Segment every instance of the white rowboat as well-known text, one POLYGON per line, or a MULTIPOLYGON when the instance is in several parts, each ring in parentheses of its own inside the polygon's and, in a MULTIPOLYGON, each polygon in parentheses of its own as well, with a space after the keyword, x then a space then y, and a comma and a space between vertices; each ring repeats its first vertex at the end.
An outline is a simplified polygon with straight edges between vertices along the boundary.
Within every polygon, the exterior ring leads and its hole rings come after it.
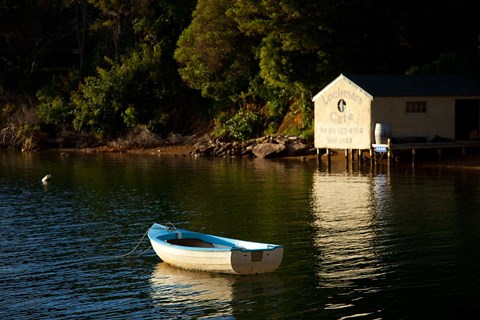
POLYGON ((176 228, 172 225, 163 225, 154 223, 148 231, 148 236, 157 255, 165 262, 172 265, 186 269, 242 275, 257 274, 271 272, 275 270, 281 263, 283 256, 284 246, 280 245, 252 242, 228 238, 190 231, 176 228))

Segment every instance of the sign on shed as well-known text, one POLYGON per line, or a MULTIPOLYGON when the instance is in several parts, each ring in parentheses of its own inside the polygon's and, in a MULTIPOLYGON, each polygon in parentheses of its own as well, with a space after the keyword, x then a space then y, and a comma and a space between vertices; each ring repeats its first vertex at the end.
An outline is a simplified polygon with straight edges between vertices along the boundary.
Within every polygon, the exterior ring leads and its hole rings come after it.
POLYGON ((371 145, 371 106, 373 97, 350 80, 344 76, 340 75, 313 98, 315 109, 315 148, 346 149, 369 149, 371 145))

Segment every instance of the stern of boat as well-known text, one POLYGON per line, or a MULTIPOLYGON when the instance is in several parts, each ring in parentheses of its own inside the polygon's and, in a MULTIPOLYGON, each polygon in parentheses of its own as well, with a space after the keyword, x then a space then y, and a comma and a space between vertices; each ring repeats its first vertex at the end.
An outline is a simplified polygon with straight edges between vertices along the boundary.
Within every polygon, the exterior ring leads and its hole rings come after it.
POLYGON ((264 273, 271 272, 278 268, 282 261, 284 248, 279 246, 274 249, 258 250, 253 250, 243 251, 245 250, 232 251, 231 261, 233 270, 238 274, 243 275, 259 274, 264 273))

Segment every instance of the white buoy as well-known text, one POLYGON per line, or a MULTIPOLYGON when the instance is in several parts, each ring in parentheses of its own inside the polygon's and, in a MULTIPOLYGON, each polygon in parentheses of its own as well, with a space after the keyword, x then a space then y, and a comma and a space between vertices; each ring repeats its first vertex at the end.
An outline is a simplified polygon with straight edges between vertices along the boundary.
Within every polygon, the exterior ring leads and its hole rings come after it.
POLYGON ((46 183, 51 179, 51 175, 49 174, 48 174, 42 178, 42 182, 45 183, 46 183))

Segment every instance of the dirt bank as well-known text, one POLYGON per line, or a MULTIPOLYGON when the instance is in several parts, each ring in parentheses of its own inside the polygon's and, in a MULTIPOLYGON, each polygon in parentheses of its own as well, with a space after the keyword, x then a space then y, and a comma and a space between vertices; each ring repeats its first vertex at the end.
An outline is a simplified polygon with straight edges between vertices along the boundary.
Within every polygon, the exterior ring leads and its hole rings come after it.
POLYGON ((121 153, 144 154, 154 154, 177 155, 190 155, 195 149, 195 147, 190 145, 177 145, 173 146, 166 146, 146 148, 124 147, 105 146, 73 149, 70 148, 66 149, 58 149, 62 152, 74 152, 97 153, 121 153))

